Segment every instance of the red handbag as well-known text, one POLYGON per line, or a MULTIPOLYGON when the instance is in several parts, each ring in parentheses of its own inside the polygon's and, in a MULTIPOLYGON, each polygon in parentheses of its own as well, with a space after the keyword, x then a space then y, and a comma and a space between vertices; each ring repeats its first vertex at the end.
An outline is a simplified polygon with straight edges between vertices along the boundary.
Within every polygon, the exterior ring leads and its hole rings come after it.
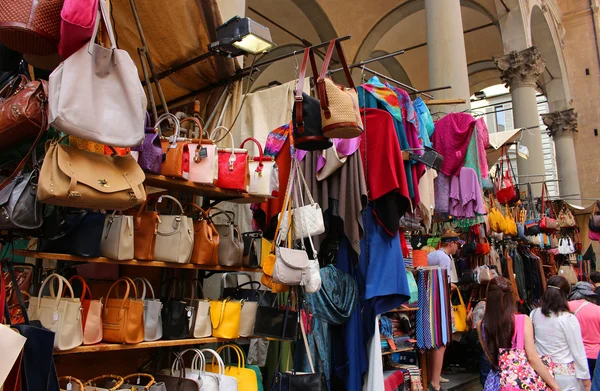
POLYGON ((547 187, 545 183, 542 186, 542 194, 541 198, 542 208, 542 217, 539 226, 542 231, 552 233, 560 230, 560 225, 558 221, 554 218, 555 214, 552 205, 549 200, 545 199, 544 195, 548 193, 547 187), (549 207, 550 217, 545 214, 546 203, 549 203, 549 207))
POLYGON ((508 204, 513 203, 519 201, 520 197, 518 187, 514 185, 514 172, 507 152, 505 153, 506 167, 505 173, 504 170, 503 159, 501 162, 499 173, 500 177, 496 185, 496 198, 500 204, 508 204))
POLYGON ((246 184, 248 169, 248 150, 242 149, 234 148, 234 140, 230 130, 223 126, 218 126, 213 131, 210 138, 216 143, 215 137, 221 129, 225 129, 231 141, 231 148, 218 148, 217 152, 218 156, 218 177, 216 181, 216 186, 221 188, 242 191, 246 191, 246 184))

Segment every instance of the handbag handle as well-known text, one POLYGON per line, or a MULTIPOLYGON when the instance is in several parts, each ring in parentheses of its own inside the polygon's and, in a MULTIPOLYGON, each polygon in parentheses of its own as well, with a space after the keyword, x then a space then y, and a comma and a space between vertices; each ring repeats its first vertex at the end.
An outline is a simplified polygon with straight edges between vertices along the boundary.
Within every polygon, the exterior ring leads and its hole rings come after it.
MULTIPOLYGON (((264 159, 263 150, 262 146, 261 145, 259 141, 252 137, 250 137, 246 139, 241 143, 240 148, 243 148, 244 144, 249 141, 250 141, 254 142, 257 146, 259 151, 259 163, 257 168, 256 171, 260 175, 262 175, 263 165, 264 167, 263 160, 272 160, 272 158, 264 159)), ((256 156, 252 159, 256 161, 256 156)))
POLYGON ((231 301, 230 300, 230 298, 227 298, 221 301, 221 309, 218 321, 219 322, 215 325, 212 320, 212 316, 211 319, 211 324, 213 327, 213 329, 217 329, 219 327, 223 320, 227 302, 231 301))
POLYGON ((170 113, 165 113, 160 116, 157 121, 154 127, 155 131, 159 134, 160 137, 165 138, 162 134, 160 128, 160 124, 164 121, 169 119, 175 122, 175 131, 173 135, 168 138, 170 145, 168 149, 176 148, 177 144, 177 140, 180 136, 180 123, 176 116, 170 113))
MULTIPOLYGON (((180 122, 180 132, 181 130, 181 124, 182 124, 186 122, 192 122, 199 127, 199 139, 197 139, 199 145, 202 144, 203 140, 203 128, 201 122, 195 117, 184 117, 180 122)), ((189 137, 189 133, 187 138, 193 139, 193 137, 189 137)), ((199 154, 197 153, 198 154, 198 158, 199 158, 199 154)), ((196 139, 193 140, 196 141, 196 139)))
POLYGON ((308 59, 310 59, 312 70, 313 68, 313 77, 317 77, 317 70, 314 55, 311 49, 307 47, 304 51, 303 59, 295 91, 295 95, 294 100, 295 100, 296 118, 296 125, 300 134, 302 134, 304 130, 303 112, 302 108, 303 100, 302 92, 303 94, 304 81, 306 73, 306 70, 308 59))
POLYGON ((201 372, 206 372, 205 367, 206 369, 206 359, 204 355, 201 350, 197 348, 193 348, 193 349, 196 353, 192 361, 192 369, 201 372))
MULTIPOLYGON (((195 348, 188 348, 180 352, 175 352, 175 354, 179 356, 182 360, 175 360, 172 362, 170 376, 174 376, 175 371, 177 371, 181 369, 180 361, 185 367, 185 361, 183 358, 185 353, 193 352, 194 356, 191 367, 192 371, 194 370, 198 370, 198 356, 203 354, 197 349, 195 348)), ((202 364, 202 359, 200 359, 200 360, 202 364)))
MULTIPOLYGON (((211 221, 214 217, 215 217, 219 215, 226 215, 228 220, 227 224, 231 225, 234 224, 235 214, 234 212, 230 211, 219 211, 219 212, 215 214, 210 216, 211 221)), ((217 208, 212 208, 215 209, 217 208)))
MULTIPOLYGON (((240 353, 241 349, 241 348, 236 345, 232 344, 227 344, 218 348, 216 352, 220 354, 223 350, 228 349, 232 349, 236 352, 238 360, 237 362, 238 364, 238 371, 243 368, 245 368, 245 359, 244 355, 240 353)), ((212 362, 210 363, 214 363, 214 356, 212 362)))
MULTIPOLYGON (((117 375, 113 375, 109 374, 110 375, 102 375, 89 380, 85 382, 84 386, 95 386, 95 383, 100 380, 107 379, 111 379, 116 380, 116 382, 115 386, 109 389, 108 391, 115 391, 119 389, 123 384, 124 381, 123 377, 117 375)), ((104 0, 99 0, 102 1, 104 0)))
POLYGON ((350 88, 355 90, 356 89, 346 62, 344 54, 340 42, 334 39, 330 42, 327 53, 325 57, 317 83, 317 91, 319 98, 322 112, 326 119, 331 117, 331 113, 329 109, 329 103, 325 83, 325 78, 333 52, 334 47, 337 49, 338 55, 347 80, 350 88))
POLYGON ((190 297, 191 295, 190 301, 190 305, 192 305, 193 300, 197 298, 196 297, 197 290, 199 287, 203 298, 204 300, 205 296, 203 289, 202 284, 200 284, 200 280, 196 278, 190 280, 191 286, 191 292, 190 297))
POLYGON ((135 379, 139 386, 140 378, 144 377, 149 379, 147 385, 143 387, 145 391, 149 391, 151 386, 152 387, 155 383, 156 384, 155 378, 150 374, 144 373, 134 373, 123 377, 123 385, 124 383, 125 387, 130 379, 135 379))
MULTIPOLYGON (((119 318, 117 319, 120 319, 122 311, 126 302, 129 298, 130 290, 130 284, 131 284, 128 278, 124 277, 123 277, 114 282, 109 289, 109 290, 106 297, 107 297, 107 302, 110 297, 110 295, 114 287, 115 288, 120 283, 125 283, 126 285, 126 290, 124 296, 121 301, 120 309, 119 314, 119 318)), ((135 292, 135 297, 137 300, 137 290, 135 286, 135 283, 133 283, 133 288, 135 292)), ((104 310, 106 311, 106 306, 104 310)))
POLYGON ((168 195, 163 195, 159 197, 155 205, 155 211, 157 211, 157 208, 158 204, 162 202, 163 198, 166 198, 172 200, 178 207, 179 205, 180 212, 180 216, 186 215, 184 209, 182 205, 175 197, 168 195))
POLYGON ((205 348, 207 349, 201 349, 200 352, 204 353, 208 353, 212 354, 214 360, 215 358, 219 366, 219 375, 224 375, 225 373, 225 366, 223 361, 219 354, 215 351, 216 350, 205 348))
POLYGON ((172 278, 169 280, 168 289, 168 294, 167 299, 177 300, 181 300, 181 299, 183 295, 183 286, 181 282, 178 278, 172 278), (177 298, 175 296, 176 291, 177 287, 177 283, 179 286, 180 293, 179 298, 177 298))
MULTIPOLYGON (((227 132, 226 131, 226 136, 228 135, 230 139, 231 143, 231 153, 230 157, 228 161, 229 169, 229 170, 233 172, 234 164, 236 160, 235 154, 236 150, 234 146, 234 141, 233 136, 230 130, 224 126, 217 126, 212 132, 210 136, 210 137, 214 142, 214 137, 218 134, 221 129, 225 129, 227 132)), ((228 149, 226 148, 223 150, 225 151, 228 149)))
MULTIPOLYGON (((234 275, 238 276, 241 275, 245 276, 250 280, 248 281, 253 282, 253 280, 251 274, 247 272, 226 272, 228 273, 223 273, 221 280, 220 295, 221 298, 223 296, 223 292, 226 287, 226 277, 229 275, 234 275)), ((237 282, 237 278, 236 276, 236 280, 237 282)))
MULTIPOLYGON (((60 274, 53 273, 44 280, 40 288, 38 295, 38 303, 37 308, 40 309, 42 298, 43 289, 47 283, 54 280, 54 279, 58 279, 59 285, 57 293, 61 293, 63 289, 63 283, 66 283, 66 287, 69 289, 72 300, 74 297, 74 293, 72 287, 65 278, 59 275, 60 274)), ((51 293, 51 297, 55 298, 55 309, 58 309, 61 297, 60 295, 55 293, 52 284, 50 289, 51 293)))
MULTIPOLYGON (((73 382, 78 386, 80 391, 84 391, 85 390, 84 386, 85 387, 82 381, 74 377, 70 376, 60 376, 62 377, 58 377, 58 381, 66 381, 68 382, 67 385, 73 382)), ((62 390, 64 389, 60 388, 61 391, 64 391, 62 390)))
POLYGON ((155 299, 155 295, 154 290, 152 285, 148 279, 144 277, 138 277, 134 279, 133 278, 134 283, 138 281, 141 281, 143 290, 141 295, 140 300, 144 300, 146 296, 146 287, 148 287, 152 296, 153 301, 155 299))
POLYGON ((185 206, 191 206, 191 207, 199 212, 200 212, 201 218, 200 220, 204 219, 209 220, 209 216, 208 212, 196 204, 194 203, 186 203, 185 206))
MULTIPOLYGON (((87 284, 84 278, 79 275, 75 275, 70 278, 69 279, 68 281, 71 285, 76 280, 82 283, 82 295, 80 299, 83 301, 83 300, 87 295, 89 300, 93 300, 93 298, 91 290, 87 284)), ((65 292, 63 290, 63 297, 65 292)))

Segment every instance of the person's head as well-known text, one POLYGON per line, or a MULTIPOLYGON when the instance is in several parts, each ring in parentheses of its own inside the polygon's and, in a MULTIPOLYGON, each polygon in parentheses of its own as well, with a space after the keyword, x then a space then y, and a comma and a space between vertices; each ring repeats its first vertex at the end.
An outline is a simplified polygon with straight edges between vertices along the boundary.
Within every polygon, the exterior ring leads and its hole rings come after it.
POLYGON ((568 298, 569 301, 576 300, 581 300, 581 299, 589 301, 595 304, 598 295, 594 292, 595 288, 593 284, 586 282, 582 281, 573 286, 568 298))
POLYGON ((547 288, 542 298, 542 305, 541 309, 543 314, 548 317, 554 314, 558 314, 561 312, 570 312, 567 299, 571 288, 570 284, 565 277, 556 275, 549 278, 547 282, 547 288))
POLYGON ((450 255, 456 254, 459 248, 465 241, 460 240, 460 235, 452 230, 448 229, 441 236, 441 247, 450 255))
POLYGON ((512 338, 514 330, 514 316, 516 312, 516 307, 513 295, 511 282, 505 277, 499 276, 492 279, 488 284, 485 313, 483 319, 483 326, 485 333, 485 349, 490 359, 490 363, 496 371, 498 368, 498 354, 500 348, 510 348, 512 344, 512 338))
POLYGON ((595 285, 600 285, 600 272, 594 271, 590 273, 590 278, 591 282, 595 285))

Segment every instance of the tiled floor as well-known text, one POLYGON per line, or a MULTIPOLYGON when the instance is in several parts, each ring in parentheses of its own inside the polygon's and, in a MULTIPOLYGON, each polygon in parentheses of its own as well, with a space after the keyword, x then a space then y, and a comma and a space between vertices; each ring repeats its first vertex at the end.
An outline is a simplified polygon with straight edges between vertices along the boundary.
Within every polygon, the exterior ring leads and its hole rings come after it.
POLYGON ((442 384, 442 387, 448 391, 480 391, 483 389, 480 383, 479 378, 479 373, 458 373, 454 374, 450 373, 444 373, 441 375, 451 381, 448 383, 442 384))

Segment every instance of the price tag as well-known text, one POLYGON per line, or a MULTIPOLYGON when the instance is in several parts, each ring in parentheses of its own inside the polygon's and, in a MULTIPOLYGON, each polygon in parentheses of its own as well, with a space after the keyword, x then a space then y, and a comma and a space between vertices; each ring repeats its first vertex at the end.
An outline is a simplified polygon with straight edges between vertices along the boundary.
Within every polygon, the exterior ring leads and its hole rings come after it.
POLYGON ((134 158, 136 162, 138 162, 139 156, 139 152, 137 151, 130 151, 131 156, 134 158))
POLYGON ((207 149, 206 147, 202 147, 199 151, 199 157, 202 158, 206 158, 208 156, 207 149))
POLYGON ((187 317, 190 318, 191 318, 192 314, 192 312, 193 311, 189 310, 187 312, 187 317))
POLYGON ((70 380, 69 382, 66 386, 66 391, 72 391, 72 385, 70 380))
POLYGON ((56 312, 53 312, 53 321, 57 321, 59 320, 59 316, 58 312, 54 311, 56 312))

